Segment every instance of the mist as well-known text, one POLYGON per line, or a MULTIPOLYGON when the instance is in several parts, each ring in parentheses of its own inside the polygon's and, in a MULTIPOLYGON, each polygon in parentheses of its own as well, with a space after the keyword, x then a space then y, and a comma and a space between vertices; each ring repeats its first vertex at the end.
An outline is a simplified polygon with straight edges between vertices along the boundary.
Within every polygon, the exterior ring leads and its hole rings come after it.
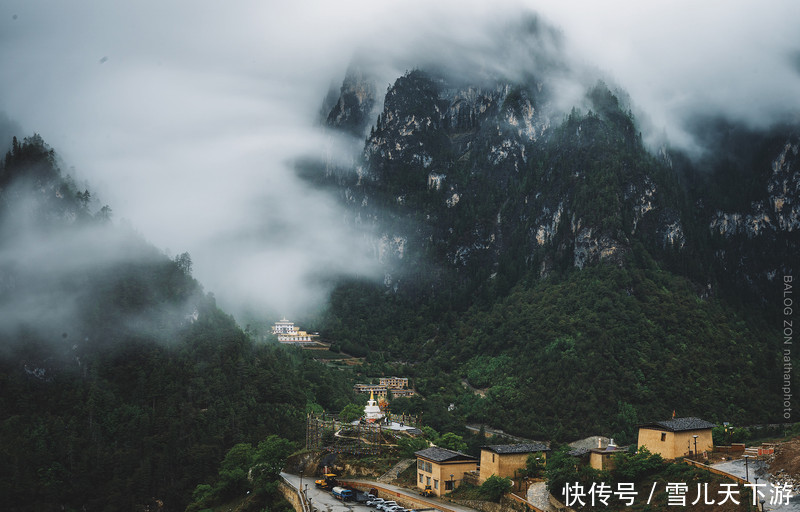
MULTIPOLYGON (((323 306, 336 276, 382 277, 372 254, 370 235, 344 223, 345 215, 336 199, 299 179, 293 164, 298 158, 319 155, 333 140, 320 126, 319 109, 331 83, 338 83, 354 57, 370 64, 379 95, 407 68, 438 65, 450 72, 477 76, 501 73, 511 78, 548 74, 557 93, 559 109, 579 100, 586 85, 601 77, 625 89, 651 140, 666 138, 680 148, 699 150, 689 128, 696 116, 720 116, 755 127, 770 126, 800 113, 797 21, 800 7, 790 0, 767 3, 614 2, 601 4, 506 1, 491 6, 478 2, 403 3, 349 2, 306 2, 292 6, 250 1, 227 5, 207 1, 171 5, 147 0, 128 5, 75 1, 9 1, 0 6, 0 113, 0 136, 19 129, 18 138, 37 131, 60 154, 74 177, 86 180, 119 219, 124 219, 168 256, 187 251, 192 255, 195 276, 234 315, 305 317, 323 306), (519 41, 506 29, 535 12, 542 25, 541 30, 519 41)), ((347 144, 342 143, 341 157, 346 160, 347 144)))

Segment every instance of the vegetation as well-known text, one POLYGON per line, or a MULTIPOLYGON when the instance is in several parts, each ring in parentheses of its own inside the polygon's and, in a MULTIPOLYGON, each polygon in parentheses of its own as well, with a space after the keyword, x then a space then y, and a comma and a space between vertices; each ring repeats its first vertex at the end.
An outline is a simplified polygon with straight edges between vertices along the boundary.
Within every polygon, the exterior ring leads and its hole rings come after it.
MULTIPOLYGON (((0 175, 6 185, 0 192, 0 216, 7 233, 22 212, 33 213, 27 221, 27 237, 63 235, 62 255, 74 250, 69 241, 94 244, 80 249, 84 252, 120 248, 125 257, 86 267, 61 269, 57 254, 36 272, 25 272, 25 258, 0 263, 4 286, 0 302, 6 310, 27 296, 36 297, 41 286, 72 313, 53 326, 50 310, 32 322, 4 315, 0 324, 0 458, 0 490, 5 510, 139 510, 158 501, 173 511, 186 507, 198 483, 216 481, 209 496, 221 496, 242 486, 240 462, 251 459, 261 472, 250 486, 274 475, 275 467, 264 462, 287 446, 270 435, 295 442, 303 438, 306 406, 338 410, 352 399, 352 388, 342 375, 306 358, 301 351, 253 343, 190 275, 191 261, 188 253, 170 260, 136 236, 104 219, 100 230, 89 190, 80 190, 60 173, 54 153, 36 136, 17 143, 6 157, 0 175), (15 202, 26 196, 29 210, 19 210, 15 202), (235 444, 245 456, 236 458, 235 444)), ((6 237, 4 251, 12 250, 6 237)))
MULTIPOLYGON (((214 485, 201 484, 196 487, 193 493, 193 502, 186 508, 187 512, 192 512, 209 508, 244 495, 254 495, 251 499, 258 502, 258 510, 261 510, 264 504, 272 504, 269 510, 276 510, 275 504, 281 505, 281 500, 274 499, 278 495, 277 486, 281 471, 288 457, 294 449, 294 445, 290 442, 272 434, 255 448, 249 443, 239 443, 228 451, 220 466, 217 481, 214 485)), ((293 510, 289 503, 284 503, 280 508, 287 510, 293 510)))
POLYGON ((599 471, 592 468, 586 462, 570 456, 566 446, 554 453, 547 463, 548 490, 570 506, 578 506, 582 510, 660 510, 675 506, 691 506, 692 510, 752 510, 748 504, 752 499, 747 489, 737 489, 732 501, 725 499, 725 485, 730 485, 730 481, 723 477, 685 464, 666 462, 657 454, 652 454, 643 449, 636 453, 620 452, 613 457, 613 468, 607 471, 599 471), (704 505, 705 499, 716 501, 714 505, 704 505), (622 498, 626 491, 631 491, 627 498, 622 498), (601 499, 605 491, 606 500, 601 499), (683 491, 677 490, 682 485, 683 491))
POLYGON ((525 469, 525 476, 532 478, 539 478, 544 475, 545 465, 545 456, 541 453, 533 453, 528 456, 525 469))
POLYGON ((511 489, 512 485, 511 479, 507 477, 500 477, 496 475, 492 475, 483 482, 480 487, 480 494, 488 501, 499 502, 502 496, 511 489))
MULTIPOLYGON (((415 69, 392 85, 364 150, 364 176, 336 176, 336 185, 354 206, 354 216, 406 237, 402 258, 387 264, 387 285, 353 279, 340 281, 319 324, 335 350, 367 359, 359 377, 402 373, 412 379, 418 396, 391 400, 392 413, 419 417, 428 439, 400 439, 397 446, 405 457, 431 443, 476 455, 484 436, 462 436, 465 421, 491 425, 528 438, 566 440, 597 433, 611 434, 622 444, 635 442, 635 424, 677 414, 740 424, 783 421, 771 398, 780 387, 778 323, 754 292, 781 262, 794 261, 797 233, 765 241, 724 240, 708 232, 709 211, 740 209, 764 197, 754 192, 764 176, 749 170, 764 159, 760 150, 733 164, 733 179, 724 180, 730 161, 711 162, 709 175, 696 174, 695 163, 673 154, 672 163, 647 151, 626 102, 601 82, 586 92, 586 112, 575 109, 552 127, 534 126, 535 137, 523 137, 521 119, 549 100, 536 86, 523 84, 476 93, 481 103, 443 101, 445 83, 415 69), (610 254, 603 259, 581 252, 581 235, 610 254), (427 185, 429 173, 447 174, 442 188, 427 185), (668 243, 664 226, 671 226, 681 243, 668 243)), ((168 257, 113 221, 113 209, 59 170, 57 156, 38 135, 13 142, 0 167, 0 306, 16 313, 0 316, 0 492, 7 510, 139 510, 162 503, 171 510, 212 508, 251 491, 253 507, 284 508, 273 492, 279 462, 302 440, 306 411, 340 411, 343 419, 354 419, 362 412, 345 373, 320 365, 301 352, 253 342, 191 276, 191 255, 168 257), (108 255, 100 264, 63 266, 65 255, 108 255), (30 238, 53 243, 45 258, 20 242, 30 238)), ((556 493, 568 482, 669 482, 714 483, 713 478, 686 466, 666 466, 649 454, 619 454, 612 473, 594 471, 561 449, 549 456, 545 474, 556 493)), ((504 479, 491 479, 479 489, 458 489, 495 501, 509 487, 504 479)), ((734 442, 748 435, 744 430, 716 431, 715 441, 734 442)), ((747 134, 735 134, 722 144, 734 157, 747 134)), ((529 460, 528 474, 542 474, 541 466, 529 460)))
MULTIPOLYGON (((371 334, 362 341, 389 357, 404 358, 416 364, 404 367, 425 399, 417 397, 399 402, 402 412, 417 414, 439 429, 458 432, 458 423, 472 422, 498 425, 510 432, 532 438, 571 440, 603 431, 623 444, 636 442, 635 425, 647 419, 667 419, 675 409, 682 416, 696 415, 711 420, 765 421, 776 414, 764 393, 744 401, 734 399, 741 389, 773 389, 775 376, 762 370, 775 366, 776 339, 762 322, 745 317, 719 300, 699 298, 696 287, 689 281, 662 270, 600 265, 569 273, 562 278, 521 284, 489 308, 474 307, 459 315, 434 313, 433 306, 421 304, 414 311, 395 306, 403 299, 397 296, 371 302, 370 318, 395 317, 393 322, 373 324, 371 334), (392 329, 409 323, 424 325, 422 329, 403 331, 392 329), (441 321, 427 330, 424 315, 441 321), (461 379, 473 388, 483 388, 481 395, 460 385, 461 379), (402 348, 406 345, 423 347, 414 353, 402 348), (405 341, 394 345, 399 334, 405 341)), ((345 326, 348 317, 365 318, 367 310, 360 312, 339 293, 352 310, 339 316, 339 302, 332 303, 332 310, 345 326)))
MULTIPOLYGON (((724 203, 715 194, 705 195, 713 183, 687 182, 687 176, 700 174, 689 160, 654 155, 645 147, 632 114, 621 98, 600 81, 586 92, 587 112, 575 109, 535 142, 519 135, 519 116, 542 101, 542 93, 517 83, 505 95, 484 91, 472 110, 459 96, 457 113, 434 100, 450 93, 444 83, 417 70, 398 80, 388 91, 382 121, 368 140, 365 165, 374 179, 346 184, 348 193, 364 196, 351 202, 358 217, 375 218, 383 231, 407 235, 403 258, 389 265, 398 287, 352 280, 339 283, 322 324, 326 335, 364 354, 372 367, 387 367, 387 361, 410 363, 403 367, 423 397, 398 406, 442 431, 458 432, 459 422, 490 423, 523 437, 568 440, 603 432, 624 444, 636 442, 635 424, 645 421, 692 415, 719 422, 754 423, 782 421, 773 401, 778 389, 779 325, 751 288, 744 294, 745 282, 767 274, 759 262, 792 259, 790 240, 769 245, 779 257, 744 257, 752 267, 744 278, 733 275, 716 257, 739 242, 715 240, 708 228, 710 209, 724 203), (599 254, 606 244, 609 257, 589 256, 578 266, 581 233, 587 233, 599 254), (428 171, 446 172, 446 189, 426 187, 428 171), (405 124, 412 114, 421 126, 410 134, 405 124), (445 201, 453 190, 461 197, 456 206, 445 201), (419 154, 431 156, 430 168, 419 164, 419 154), (672 226, 679 240, 670 242, 666 227, 672 226), (517 116, 517 126, 506 122, 509 112, 517 116), (395 148, 389 159, 385 148, 395 148)), ((748 160, 748 165, 770 170, 769 160, 748 160)))

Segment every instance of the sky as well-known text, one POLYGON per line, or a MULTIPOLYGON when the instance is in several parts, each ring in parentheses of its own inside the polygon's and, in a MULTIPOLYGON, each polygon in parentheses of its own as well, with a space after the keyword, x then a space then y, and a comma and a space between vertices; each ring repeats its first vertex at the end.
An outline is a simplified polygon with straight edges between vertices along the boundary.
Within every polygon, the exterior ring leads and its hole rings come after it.
POLYGON ((297 177, 291 163, 300 156, 318 155, 331 138, 318 125, 321 103, 331 85, 338 83, 357 52, 380 67, 378 92, 422 57, 515 70, 530 64, 513 52, 492 55, 509 22, 532 10, 559 33, 558 56, 571 71, 563 77, 564 91, 578 91, 582 80, 598 76, 625 89, 646 129, 686 149, 698 150, 686 127, 694 115, 721 115, 762 128, 800 113, 800 3, 792 1, 740 2, 670 0, 646 2, 512 1, 373 2, 177 1, 4 0, 0 5, 0 133, 40 134, 61 156, 66 172, 83 181, 122 219, 170 256, 188 251, 194 261, 194 274, 231 312, 302 317, 325 304, 329 283, 320 276, 353 275, 381 278, 369 234, 348 227, 335 197, 309 187, 297 177))

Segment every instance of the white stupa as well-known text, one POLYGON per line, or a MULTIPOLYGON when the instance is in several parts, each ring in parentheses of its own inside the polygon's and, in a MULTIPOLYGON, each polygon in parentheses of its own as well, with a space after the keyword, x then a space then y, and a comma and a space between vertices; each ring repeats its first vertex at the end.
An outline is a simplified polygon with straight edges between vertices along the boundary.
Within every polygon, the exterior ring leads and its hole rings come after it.
POLYGON ((364 417, 367 422, 372 423, 381 419, 385 416, 381 411, 374 398, 374 394, 372 391, 370 394, 370 399, 365 407, 364 412, 364 417))

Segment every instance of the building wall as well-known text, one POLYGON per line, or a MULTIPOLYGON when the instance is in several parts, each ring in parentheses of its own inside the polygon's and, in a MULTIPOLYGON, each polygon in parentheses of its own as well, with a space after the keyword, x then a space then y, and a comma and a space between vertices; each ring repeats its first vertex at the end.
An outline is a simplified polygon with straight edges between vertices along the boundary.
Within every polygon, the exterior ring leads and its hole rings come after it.
POLYGON ((383 377, 379 379, 379 384, 386 387, 391 388, 395 388, 400 389, 408 387, 408 378, 388 377, 383 377))
POLYGON ((613 469, 615 465, 613 459, 613 454, 611 453, 606 454, 591 452, 590 455, 590 466, 595 469, 600 470, 609 470, 613 469))
POLYGON ((676 457, 690 455, 694 453, 695 447, 693 435, 698 435, 697 442, 697 451, 701 453, 705 451, 713 451, 713 441, 711 428, 703 430, 689 431, 675 433, 674 438, 676 457))
POLYGON ((355 384, 354 389, 356 392, 365 394, 372 393, 378 397, 386 397, 388 392, 387 388, 377 385, 355 384))
POLYGON ((679 432, 675 433, 664 430, 660 430, 649 428, 640 428, 637 445, 646 447, 650 452, 659 454, 666 459, 672 459, 688 455, 694 451, 694 440, 693 435, 698 435, 697 446, 697 450, 700 452, 713 450, 713 442, 711 429, 679 432))
POLYGON ((407 397, 414 396, 415 394, 414 390, 408 389, 392 389, 391 391, 394 398, 401 397, 407 397))
POLYGON ((526 467, 528 458, 531 453, 511 454, 498 454, 486 449, 481 449, 480 476, 480 482, 482 483, 492 475, 496 475, 500 477, 508 477, 513 479, 516 471, 526 467))
POLYGON ((637 447, 645 447, 652 453, 657 453, 667 459, 675 458, 674 451, 674 436, 672 432, 647 428, 640 428, 637 443, 637 447))
POLYGON ((446 463, 442 464, 437 463, 418 458, 416 483, 418 488, 422 490, 429 484, 433 492, 439 496, 451 491, 446 488, 451 479, 450 474, 454 475, 452 479, 454 488, 456 488, 461 484, 465 472, 477 470, 477 461, 467 462, 446 463), (421 461, 430 465, 430 471, 419 466, 421 461))

